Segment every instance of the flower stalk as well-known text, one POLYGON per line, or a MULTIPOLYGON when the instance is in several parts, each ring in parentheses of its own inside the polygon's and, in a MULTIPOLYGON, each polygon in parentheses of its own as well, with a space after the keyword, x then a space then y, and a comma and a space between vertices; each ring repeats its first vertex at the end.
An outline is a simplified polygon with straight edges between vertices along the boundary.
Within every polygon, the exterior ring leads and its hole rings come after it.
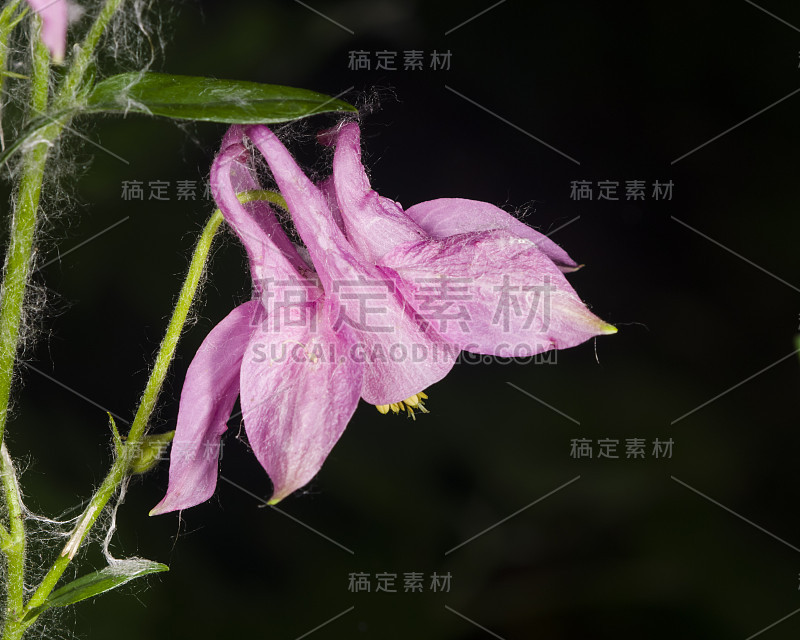
MULTIPOLYGON (((220 210, 216 210, 209 219, 198 241, 170 321, 159 349, 154 366, 142 397, 132 426, 107 475, 81 515, 61 553, 24 607, 14 610, 22 613, 14 620, 7 618, 7 629, 27 628, 36 618, 21 623, 22 618, 29 612, 43 604, 80 548, 105 507, 114 496, 131 471, 130 466, 139 452, 151 416, 201 280, 215 235, 223 219, 220 210)), ((271 191, 251 191, 238 196, 242 202, 261 200, 281 204, 282 198, 271 191)), ((2 640, 19 637, 13 635, 3 635, 2 640)))
POLYGON ((53 564, 25 607, 25 613, 43 604, 56 585, 105 507, 113 497, 128 474, 130 464, 137 452, 156 402, 202 276, 213 239, 222 220, 222 214, 217 210, 208 221, 198 242, 171 319, 161 345, 152 371, 139 405, 133 424, 125 441, 109 472, 83 512, 60 556, 53 564))

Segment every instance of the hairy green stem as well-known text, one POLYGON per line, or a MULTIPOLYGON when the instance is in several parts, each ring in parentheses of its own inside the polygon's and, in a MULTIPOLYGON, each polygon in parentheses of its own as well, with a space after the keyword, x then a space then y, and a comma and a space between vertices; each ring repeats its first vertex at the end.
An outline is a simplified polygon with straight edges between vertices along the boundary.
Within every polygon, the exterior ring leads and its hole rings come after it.
MULTIPOLYGON (((54 563, 24 608, 22 615, 43 604, 56 585, 105 507, 113 497, 128 474, 130 463, 138 453, 147 423, 153 410, 164 379, 175 350, 202 276, 213 239, 222 220, 222 214, 217 210, 210 218, 197 244, 171 319, 158 353, 154 367, 141 400, 133 425, 110 470, 79 519, 60 555, 54 563)), ((34 620, 20 624, 24 631, 34 620)))
MULTIPOLYGON (((209 219, 197 244, 184 282, 181 290, 134 420, 128 435, 107 475, 79 519, 59 557, 53 564, 19 615, 7 618, 2 640, 18 640, 35 620, 22 621, 23 616, 43 604, 80 548, 102 511, 115 494, 129 473, 130 464, 139 452, 149 419, 155 407, 159 393, 174 354, 203 273, 214 237, 223 219, 222 213, 218 208, 209 219)), ((285 200, 274 191, 247 191, 238 195, 241 202, 266 201, 286 208, 285 200)))
MULTIPOLYGON (((63 120, 55 122, 41 130, 37 143, 24 157, 17 205, 11 223, 10 243, 6 257, 6 265, 3 282, 0 288, 0 444, 3 439, 19 339, 19 332, 24 310, 23 306, 29 273, 38 206, 49 147, 57 140, 67 123, 63 120)), ((68 72, 54 102, 55 108, 74 101, 91 62, 94 51, 104 31, 124 0, 107 0, 74 57, 68 72)), ((49 53, 36 34, 33 38, 34 50, 31 107, 32 115, 37 116, 46 112, 48 107, 49 53)), ((40 24, 37 17, 33 22, 40 24)))
POLYGON ((173 315, 164 337, 152 371, 127 438, 126 444, 128 448, 132 441, 137 442, 141 440, 155 406, 189 311, 198 285, 204 269, 206 258, 212 239, 223 218, 221 212, 217 209, 208 222, 199 242, 185 281, 180 293, 173 315))
MULTIPOLYGON (((25 556, 25 534, 18 491, 11 489, 10 481, 16 488, 17 480, 3 441, 23 317, 25 296, 30 270, 37 216, 45 168, 50 147, 58 138, 66 125, 65 121, 55 122, 41 130, 39 138, 24 154, 16 206, 11 219, 9 244, 6 254, 2 285, 0 285, 0 445, 2 449, 5 504, 9 522, 8 535, 1 535, 6 565, 5 583, 7 608, 3 628, 2 640, 15 640, 22 637, 29 623, 22 623, 25 556)), ((59 100, 65 102, 73 101, 86 74, 99 39, 123 0, 107 0, 80 49, 76 54, 58 96, 59 100)), ((40 38, 41 20, 34 16, 32 40, 33 54, 29 117, 46 113, 48 109, 50 66, 50 55, 40 38)), ((11 20, 9 11, 17 5, 16 1, 9 4, 0 16, 11 20)), ((8 22, 9 26, 0 36, 4 45, 14 25, 8 22)))
MULTIPOLYGON (((223 219, 222 213, 218 208, 209 219, 197 244, 184 282, 135 417, 121 451, 103 482, 84 511, 62 553, 52 566, 25 607, 25 613, 43 604, 56 585, 102 511, 115 494, 129 472, 129 465, 137 454, 172 359, 202 276, 213 239, 223 219)), ((239 199, 244 203, 254 201, 266 201, 285 207, 285 201, 280 195, 270 191, 253 190, 239 194, 239 199)))
MULTIPOLYGON (((26 537, 17 477, 5 444, 2 439, 5 425, 19 339, 20 327, 24 313, 24 299, 31 263, 31 256, 41 189, 49 145, 40 143, 25 153, 17 203, 11 222, 11 239, 6 258, 5 275, 0 293, 0 463, 9 531, 9 542, 2 549, 6 564, 6 607, 3 640, 14 640, 22 637, 23 630, 19 628, 24 606, 26 537)), ((32 22, 33 56, 31 90, 31 110, 43 111, 47 108, 49 95, 49 53, 40 38, 41 20, 37 18, 32 22)))
MULTIPOLYGON (((4 278, 0 291, 0 443, 2 443, 19 340, 20 327, 24 311, 23 305, 30 268, 37 213, 49 146, 46 141, 41 141, 25 153, 17 203, 11 220, 10 243, 7 251, 4 278)), ((34 56, 32 73, 31 110, 45 111, 48 100, 49 54, 38 36, 41 21, 36 18, 37 29, 34 38, 34 56)), ((42 134, 56 135, 55 126, 49 126, 42 134)))

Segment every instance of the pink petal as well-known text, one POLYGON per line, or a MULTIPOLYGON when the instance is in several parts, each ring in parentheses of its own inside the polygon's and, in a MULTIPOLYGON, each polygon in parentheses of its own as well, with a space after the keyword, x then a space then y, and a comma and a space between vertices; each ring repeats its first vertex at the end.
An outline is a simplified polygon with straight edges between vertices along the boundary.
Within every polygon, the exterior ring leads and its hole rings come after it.
POLYGON ((356 334, 358 353, 354 356, 366 365, 362 398, 371 404, 388 404, 404 400, 443 378, 453 366, 458 353, 430 327, 421 325, 414 311, 395 289, 390 279, 381 269, 361 260, 336 224, 322 193, 305 175, 286 149, 269 129, 263 126, 247 127, 247 133, 265 157, 293 216, 296 228, 308 249, 326 293, 335 329, 350 327, 356 334))
POLYGON ((564 250, 546 236, 530 227, 505 211, 489 203, 459 198, 442 198, 416 204, 404 212, 429 234, 433 238, 442 239, 456 234, 499 229, 504 229, 514 234, 531 241, 564 272, 576 271, 579 266, 564 250))
POLYGON ((253 334, 241 367, 241 402, 247 436, 256 456, 272 480, 274 489, 271 505, 277 502, 309 482, 316 474, 343 432, 358 404, 362 382, 362 366, 348 356, 348 332, 334 333, 330 328, 330 321, 316 304, 302 318, 294 318, 295 323, 281 323, 275 315, 253 334))
POLYGON ((615 328, 602 321, 589 311, 552 261, 530 241, 505 231, 494 231, 454 235, 444 240, 423 242, 403 246, 384 257, 384 263, 396 271, 404 294, 424 319, 431 322, 438 332, 464 350, 507 357, 524 357, 552 349, 561 349, 577 345, 594 336, 616 332, 615 328))
POLYGON ((65 56, 68 20, 68 6, 66 0, 28 0, 28 5, 41 17, 42 23, 41 40, 49 50, 54 61, 58 63, 62 62, 65 56))
POLYGON ((187 372, 182 392, 175 436, 170 455, 169 483, 166 495, 149 515, 155 515, 186 508, 196 505, 210 498, 216 486, 219 443, 239 391, 239 374, 242 358, 253 331, 253 319, 259 308, 258 301, 250 301, 236 308, 211 331, 198 350, 187 372))
POLYGON ((366 402, 377 405, 391 404, 408 398, 444 378, 457 360, 460 350, 442 335, 438 334, 432 324, 422 321, 411 304, 405 299, 389 274, 375 267, 360 279, 353 276, 337 279, 338 291, 331 296, 337 306, 336 327, 351 327, 356 333, 358 341, 351 350, 353 358, 365 364, 364 384, 361 394, 366 402))

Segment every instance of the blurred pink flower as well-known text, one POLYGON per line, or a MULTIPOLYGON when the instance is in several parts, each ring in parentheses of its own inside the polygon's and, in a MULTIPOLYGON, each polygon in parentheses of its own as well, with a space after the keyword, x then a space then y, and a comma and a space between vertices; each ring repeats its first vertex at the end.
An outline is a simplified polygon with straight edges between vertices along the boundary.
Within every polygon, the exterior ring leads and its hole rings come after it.
POLYGON ((67 0, 27 0, 29 5, 40 17, 42 21, 42 30, 41 35, 43 43, 47 46, 55 63, 61 63, 65 57, 68 20, 68 7, 67 0))

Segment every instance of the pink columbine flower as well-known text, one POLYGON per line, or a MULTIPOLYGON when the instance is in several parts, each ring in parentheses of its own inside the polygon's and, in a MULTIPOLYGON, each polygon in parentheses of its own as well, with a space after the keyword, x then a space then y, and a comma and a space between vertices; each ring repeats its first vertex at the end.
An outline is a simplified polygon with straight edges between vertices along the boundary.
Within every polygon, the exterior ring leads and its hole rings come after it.
POLYGON ((211 186, 217 203, 246 248, 258 298, 235 308, 205 339, 186 373, 171 455, 169 485, 165 498, 151 511, 153 515, 190 507, 209 499, 216 486, 219 442, 238 394, 240 398, 244 425, 252 449, 274 484, 273 504, 307 483, 315 475, 343 431, 361 397, 372 404, 389 405, 410 399, 412 407, 422 404, 417 394, 446 375, 454 364, 456 353, 430 326, 423 325, 398 294, 386 295, 386 275, 354 254, 317 187, 302 172, 286 149, 266 127, 250 127, 247 133, 264 153, 307 249, 313 269, 290 242, 267 202, 240 203, 235 194, 260 188, 244 160, 241 128, 232 126, 212 167, 211 186), (363 321, 364 294, 373 299, 380 294, 380 306, 370 307, 370 325, 363 321), (426 354, 423 358, 389 356, 397 345, 426 354))
POLYGON ((579 267, 556 243, 490 203, 459 199, 441 199, 417 204, 404 211, 399 204, 378 194, 371 187, 361 161, 360 132, 356 123, 347 123, 319 137, 324 144, 336 144, 332 178, 326 185, 338 208, 338 215, 352 245, 369 261, 393 275, 398 288, 422 318, 431 323, 441 335, 461 349, 476 353, 518 357, 575 346, 596 335, 616 333, 616 329, 591 313, 562 274, 579 267))
POLYGON ((406 212, 371 189, 360 161, 359 128, 349 123, 339 130, 332 178, 317 186, 306 176, 277 137, 266 126, 231 127, 211 170, 211 185, 218 205, 246 248, 257 298, 240 306, 215 327, 200 347, 186 374, 173 446, 167 495, 151 513, 156 514, 190 507, 211 497, 216 484, 219 442, 238 394, 240 399, 249 444, 274 484, 273 504, 307 483, 314 476, 344 430, 360 398, 377 406, 381 412, 424 409, 425 389, 448 374, 460 349, 503 355, 524 355, 571 346, 614 329, 589 312, 561 274, 578 266, 554 243, 490 204, 461 200, 443 200, 420 204, 406 212), (304 248, 301 252, 287 237, 269 205, 263 202, 240 203, 236 194, 260 188, 247 162, 243 130, 262 153, 285 200, 304 248), (427 305, 431 281, 441 289, 443 281, 459 282, 458 315, 452 318, 427 305))
POLYGON ((67 0, 27 0, 29 5, 40 17, 42 21, 42 28, 41 37, 43 42, 48 48, 54 61, 58 63, 63 61, 66 49, 68 18, 68 5, 67 0))

